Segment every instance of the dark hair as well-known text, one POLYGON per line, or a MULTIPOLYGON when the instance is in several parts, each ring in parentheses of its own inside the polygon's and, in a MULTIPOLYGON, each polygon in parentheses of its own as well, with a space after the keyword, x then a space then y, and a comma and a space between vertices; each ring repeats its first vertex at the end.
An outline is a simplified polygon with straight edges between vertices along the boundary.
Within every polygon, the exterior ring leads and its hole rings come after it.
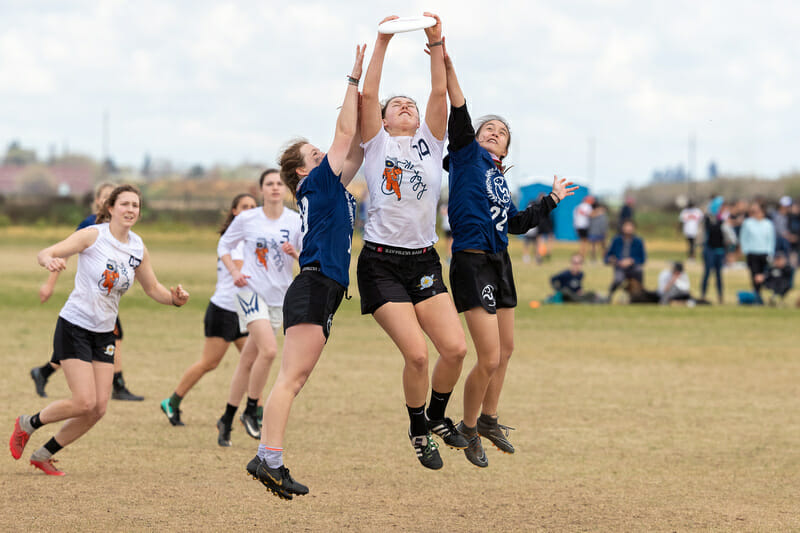
POLYGON ((263 183, 267 175, 273 173, 278 173, 280 176, 280 170, 273 168, 269 168, 265 170, 264 170, 260 176, 259 181, 259 187, 263 187, 263 183))
POLYGON ((225 220, 220 228, 219 233, 221 236, 225 232, 235 217, 233 212, 236 208, 241 200, 246 197, 250 197, 257 203, 255 196, 249 193, 241 193, 234 197, 232 203, 225 220))
POLYGON ((305 165, 304 157, 300 150, 304 145, 309 144, 307 140, 303 138, 297 138, 290 142, 288 146, 281 154, 279 161, 281 179, 296 199, 297 186, 301 178, 297 173, 297 169, 305 165))
POLYGON ((684 270, 684 266, 682 262, 678 261, 673 264, 673 272, 677 272, 682 273, 684 270))
POLYGON ((384 119, 386 110, 390 102, 394 99, 401 98, 405 98, 409 100, 413 103, 415 108, 416 108, 418 113, 419 118, 419 108, 416 101, 412 98, 408 96, 402 95, 393 95, 386 99, 381 105, 381 118, 384 119))
POLYGON ((114 189, 106 200, 97 216, 96 223, 98 224, 107 222, 111 220, 110 210, 115 204, 120 195, 125 192, 133 192, 139 197, 140 210, 142 203, 142 199, 140 191, 135 186, 127 184, 125 184, 115 187, 114 189))

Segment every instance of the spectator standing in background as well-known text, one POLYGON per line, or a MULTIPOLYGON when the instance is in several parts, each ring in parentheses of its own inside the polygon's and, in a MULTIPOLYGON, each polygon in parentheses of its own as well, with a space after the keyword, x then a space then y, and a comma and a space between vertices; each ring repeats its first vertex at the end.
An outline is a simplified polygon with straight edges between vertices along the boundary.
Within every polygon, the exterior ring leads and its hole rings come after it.
POLYGON ((760 291, 764 279, 757 275, 765 273, 770 259, 775 253, 775 229, 772 221, 765 217, 765 213, 761 203, 753 202, 750 207, 749 216, 742 224, 740 234, 740 243, 742 253, 745 257, 747 265, 750 271, 752 284, 758 303, 762 303, 760 291))
POLYGON ((634 220, 634 199, 630 196, 625 197, 625 202, 620 211, 618 223, 618 231, 621 232, 624 222, 634 220))
POLYGON ((776 253, 782 253, 788 255, 791 251, 792 239, 793 235, 789 231, 789 216, 792 205, 792 199, 788 196, 784 196, 780 198, 777 210, 774 213, 772 219, 775 228, 776 238, 776 253))
POLYGON ((690 200, 686 207, 680 212, 679 219, 682 225, 683 234, 687 241, 688 245, 688 251, 687 256, 689 260, 695 260, 695 245, 697 236, 699 231, 700 223, 703 218, 703 212, 690 200))
POLYGON ((788 218, 789 240, 790 240, 791 250, 789 256, 789 262, 792 267, 797 268, 798 266, 798 260, 800 257, 800 201, 795 200, 791 206, 788 218))
POLYGON ((601 257, 605 256, 606 250, 606 241, 609 224, 609 217, 607 208, 598 200, 596 200, 591 214, 589 226, 589 241, 591 245, 591 249, 592 261, 595 262, 597 257, 597 248, 599 244, 601 252, 601 257))
POLYGON ((710 202, 707 213, 704 217, 704 233, 703 254, 704 272, 701 287, 701 299, 705 300, 707 291, 708 282, 712 269, 715 274, 718 303, 723 304, 723 292, 722 269, 725 261, 726 247, 723 225, 724 224, 722 212, 723 201, 722 197, 716 197, 710 202))
POLYGON ((588 234, 594 199, 592 196, 586 196, 582 201, 573 211, 573 225, 579 239, 580 243, 579 253, 585 258, 589 243, 588 238, 588 234))

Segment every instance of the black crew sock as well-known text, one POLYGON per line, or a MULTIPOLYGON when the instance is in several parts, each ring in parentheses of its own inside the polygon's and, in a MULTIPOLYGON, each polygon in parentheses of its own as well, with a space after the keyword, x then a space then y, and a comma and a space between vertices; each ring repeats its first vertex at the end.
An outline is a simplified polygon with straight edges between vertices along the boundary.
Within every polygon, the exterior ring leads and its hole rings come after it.
POLYGON ((236 412, 238 408, 238 406, 230 404, 226 404, 225 412, 222 416, 221 419, 224 424, 229 427, 232 426, 233 420, 236 412))
POLYGON ((56 369, 55 369, 49 362, 39 368, 40 372, 40 375, 46 380, 48 380, 50 376, 54 373, 56 369))
POLYGON ((31 417, 30 422, 30 423, 33 428, 33 429, 37 429, 43 426, 44 424, 40 419, 40 413, 37 413, 31 417))
POLYGON ((121 371, 119 372, 115 372, 113 376, 113 387, 116 391, 125 387, 125 384, 123 376, 121 371))
POLYGON ((253 399, 248 396, 244 414, 252 416, 256 416, 257 408, 258 398, 253 399))
POLYGON ((407 406, 410 422, 410 431, 412 436, 426 435, 428 432, 427 424, 425 414, 425 403, 421 407, 413 407, 407 406))
POLYGON ((440 393, 432 389, 431 392, 431 399, 427 411, 427 416, 429 420, 441 420, 445 418, 445 413, 446 407, 452 392, 440 393))
POLYGON ((43 447, 51 453, 51 454, 55 454, 63 448, 56 440, 53 436, 43 447))
POLYGON ((169 399, 169 402, 170 406, 174 411, 179 409, 179 408, 182 398, 181 396, 174 392, 169 399))

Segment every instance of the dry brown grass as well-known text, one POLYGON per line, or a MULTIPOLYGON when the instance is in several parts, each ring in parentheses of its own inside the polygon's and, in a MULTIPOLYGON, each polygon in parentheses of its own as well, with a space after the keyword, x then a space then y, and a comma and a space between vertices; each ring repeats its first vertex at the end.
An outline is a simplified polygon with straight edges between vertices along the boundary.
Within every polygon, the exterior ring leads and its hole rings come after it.
MULTIPOLYGON (((146 235, 159 277, 168 284, 181 280, 193 294, 189 307, 179 310, 151 303, 138 288, 123 299, 125 373, 132 391, 146 395, 145 403, 112 402, 107 416, 85 437, 58 454, 65 478, 49 478, 27 465, 27 456, 53 434, 55 426, 37 431, 21 461, 0 460, 0 531, 211 531, 216 530, 389 531, 394 530, 539 531, 771 531, 800 529, 797 497, 800 490, 800 366, 795 309, 698 308, 519 306, 516 347, 501 404, 501 421, 518 428, 511 436, 519 452, 510 456, 488 449, 490 468, 478 470, 458 452, 443 448, 444 470, 433 472, 420 468, 406 439, 407 422, 400 384, 401 358, 372 319, 358 315, 358 297, 343 304, 320 364, 296 402, 287 435, 286 458, 294 476, 311 486, 311 494, 287 503, 272 496, 243 472, 257 445, 236 425, 231 449, 218 448, 214 424, 223 409, 236 356, 234 351, 184 399, 185 428, 170 427, 157 404, 171 393, 182 371, 198 357, 202 344, 202 315, 213 285, 213 234, 183 244, 171 236, 146 235)), ((0 234, 0 314, 3 373, 0 377, 0 419, 9 435, 15 415, 39 411, 49 401, 36 397, 27 371, 47 358, 57 313, 72 283, 66 276, 52 301, 40 307, 35 291, 45 274, 32 265, 39 241, 0 234)), ((526 268, 517 260, 521 302, 545 295, 544 280, 555 268, 526 268)), ((69 394, 62 376, 55 375, 47 389, 51 399, 69 394)), ((590 265, 590 285, 606 286, 608 271, 590 265)), ((461 380, 448 409, 455 419, 461 414, 461 380)), ((730 291, 745 283, 743 275, 732 273, 730 291)))

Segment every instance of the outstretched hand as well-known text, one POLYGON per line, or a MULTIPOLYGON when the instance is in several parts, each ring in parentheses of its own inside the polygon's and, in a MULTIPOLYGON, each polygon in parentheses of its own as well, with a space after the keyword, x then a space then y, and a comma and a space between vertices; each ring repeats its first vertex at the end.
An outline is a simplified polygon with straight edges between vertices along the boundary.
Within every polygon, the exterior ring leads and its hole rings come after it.
MULTIPOLYGON (((385 34, 378 32, 378 36, 377 41, 379 42, 388 43, 394 35, 392 34, 385 34)), ((398 19, 399 18, 396 14, 391 16, 386 16, 379 24, 379 25, 390 20, 398 19)))
POLYGON ((560 200, 562 200, 568 196, 572 196, 579 187, 572 182, 567 182, 566 178, 559 178, 555 174, 552 188, 552 192, 557 195, 560 200))
POLYGON ((428 12, 424 12, 423 15, 434 18, 436 21, 436 25, 424 29, 427 38, 429 43, 436 43, 442 40, 442 25, 440 17, 438 15, 428 12))
POLYGON ((363 62, 364 56, 365 54, 366 44, 361 45, 356 45, 356 53, 355 62, 351 73, 351 77, 360 80, 362 72, 363 62))

